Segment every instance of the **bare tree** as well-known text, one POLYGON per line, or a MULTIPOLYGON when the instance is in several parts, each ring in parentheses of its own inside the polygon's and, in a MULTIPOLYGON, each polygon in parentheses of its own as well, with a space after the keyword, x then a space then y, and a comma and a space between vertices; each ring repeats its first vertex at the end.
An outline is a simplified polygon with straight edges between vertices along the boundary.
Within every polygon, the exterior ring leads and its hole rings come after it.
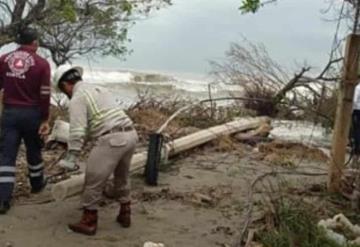
POLYGON ((232 43, 226 55, 226 61, 222 63, 212 62, 213 73, 218 80, 226 83, 239 85, 244 91, 245 97, 255 99, 245 103, 245 107, 255 110, 262 115, 274 115, 278 113, 280 107, 285 104, 293 106, 293 109, 303 109, 311 105, 315 108, 314 102, 321 102, 320 98, 329 95, 335 84, 330 82, 336 82, 339 78, 339 70, 336 64, 342 61, 342 58, 331 59, 322 70, 315 75, 311 66, 304 65, 294 72, 289 71, 272 59, 262 44, 254 44, 244 39, 243 43, 232 43))

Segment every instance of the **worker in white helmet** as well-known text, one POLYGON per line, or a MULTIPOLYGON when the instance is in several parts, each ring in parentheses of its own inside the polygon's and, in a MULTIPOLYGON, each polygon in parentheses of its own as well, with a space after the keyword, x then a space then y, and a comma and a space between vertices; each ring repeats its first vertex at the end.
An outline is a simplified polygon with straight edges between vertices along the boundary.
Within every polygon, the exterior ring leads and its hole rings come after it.
POLYGON ((67 95, 70 100, 69 108, 70 124, 70 135, 68 143, 68 149, 66 157, 59 162, 59 166, 66 169, 74 169, 77 158, 82 150, 85 138, 95 140, 95 144, 88 157, 85 175, 85 182, 84 191, 82 197, 82 205, 84 209, 83 216, 79 223, 73 224, 69 224, 69 228, 75 232, 90 235, 95 235, 97 227, 97 208, 107 181, 112 174, 114 175, 114 188, 115 197, 120 201, 120 209, 117 221, 124 227, 129 227, 131 223, 130 214, 131 214, 130 205, 129 167, 138 139, 137 133, 133 127, 133 123, 131 120, 120 107, 116 96, 108 89, 95 85, 83 82, 82 79, 83 69, 79 67, 67 65, 61 65, 55 72, 52 82, 54 87, 67 95))

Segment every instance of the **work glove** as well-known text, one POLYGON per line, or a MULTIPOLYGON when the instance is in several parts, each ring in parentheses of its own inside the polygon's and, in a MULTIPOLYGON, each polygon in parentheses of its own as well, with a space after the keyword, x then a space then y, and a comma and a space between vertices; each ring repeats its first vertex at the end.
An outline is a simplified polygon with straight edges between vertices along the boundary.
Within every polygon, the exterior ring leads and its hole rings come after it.
POLYGON ((60 161, 58 165, 58 166, 67 170, 75 170, 77 169, 76 162, 77 159, 80 154, 80 152, 79 151, 71 150, 67 152, 65 158, 61 160, 60 161))

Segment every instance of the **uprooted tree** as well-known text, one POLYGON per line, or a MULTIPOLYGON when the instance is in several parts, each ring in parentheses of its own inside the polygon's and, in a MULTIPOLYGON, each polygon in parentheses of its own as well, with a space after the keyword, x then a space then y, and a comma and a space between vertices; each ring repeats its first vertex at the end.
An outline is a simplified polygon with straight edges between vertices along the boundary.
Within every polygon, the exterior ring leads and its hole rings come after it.
POLYGON ((313 115, 320 115, 331 123, 334 115, 334 111, 331 112, 321 109, 328 106, 324 101, 333 97, 335 83, 339 78, 338 64, 343 58, 331 59, 325 67, 319 72, 313 71, 312 67, 306 65, 301 67, 296 71, 291 72, 271 58, 266 49, 262 44, 255 44, 245 40, 241 43, 233 43, 227 52, 225 62, 212 62, 213 72, 218 80, 226 83, 238 85, 243 89, 246 100, 243 105, 249 109, 256 111, 260 115, 264 115, 273 116, 277 115, 282 108, 287 110, 290 115, 293 111, 306 112, 304 115, 309 116, 309 112, 313 115))
POLYGON ((128 29, 138 20, 147 15, 151 10, 160 8, 171 3, 170 0, 57 0, 0 0, 0 47, 14 41, 18 30, 25 26, 31 25, 38 28, 41 34, 40 45, 49 51, 54 62, 58 65, 65 63, 78 56, 89 54, 111 55, 118 56, 126 54, 127 50, 125 44, 128 41, 127 34, 128 29))
MULTIPOLYGON (((342 70, 342 78, 339 82, 338 102, 335 121, 333 139, 331 154, 332 158, 329 165, 328 186, 329 191, 334 192, 341 192, 341 180, 344 168, 348 132, 350 125, 350 121, 352 109, 352 103, 355 87, 358 82, 359 72, 359 68, 360 28, 360 0, 345 0, 341 1, 333 0, 328 1, 330 5, 329 9, 335 9, 337 26, 334 41, 339 43, 335 47, 340 48, 345 38, 338 38, 338 32, 341 28, 342 20, 349 34, 345 41, 347 41, 345 53, 345 57, 342 70)), ((275 2, 278 0, 243 0, 242 5, 240 8, 243 12, 256 12, 263 4, 275 2)), ((356 190, 352 196, 352 200, 357 201, 356 205, 360 199, 360 193, 356 190)), ((333 58, 334 50, 332 50, 330 58, 333 58)), ((359 175, 356 175, 359 177, 357 183, 359 183, 360 179, 359 175)), ((339 54, 344 53, 339 49, 339 54)))

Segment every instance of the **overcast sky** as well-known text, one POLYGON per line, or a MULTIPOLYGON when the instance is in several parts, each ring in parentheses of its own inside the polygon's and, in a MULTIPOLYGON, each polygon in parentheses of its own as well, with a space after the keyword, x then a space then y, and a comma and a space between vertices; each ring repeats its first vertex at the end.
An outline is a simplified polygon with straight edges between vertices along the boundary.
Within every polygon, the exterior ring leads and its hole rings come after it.
MULTIPOLYGON (((207 74, 210 70, 208 60, 222 60, 231 42, 242 42, 244 37, 253 42, 261 42, 266 46, 271 56, 281 64, 294 68, 296 62, 301 64, 305 61, 310 65, 320 67, 327 61, 335 29, 336 23, 324 21, 326 16, 320 12, 328 6, 325 0, 279 0, 279 3, 264 7, 258 13, 244 15, 238 10, 241 0, 173 0, 174 5, 156 12, 148 19, 137 23, 129 32, 129 37, 133 41, 127 45, 134 52, 127 57, 125 62, 115 58, 98 58, 97 61, 82 59, 74 62, 89 65, 93 68, 116 69, 129 69, 165 72, 195 79, 207 74)), ((0 52, 6 51, 10 48, 3 48, 0 52)))
POLYGON ((209 60, 222 59, 231 42, 241 42, 244 37, 253 42, 262 42, 268 49, 270 55, 282 64, 290 65, 305 61, 309 64, 319 66, 326 62, 331 45, 336 23, 332 22, 326 22, 321 11, 327 7, 326 0, 282 0, 277 4, 265 7, 255 14, 242 15, 238 9, 241 0, 173 0, 175 5, 157 12, 151 18, 141 22, 131 29, 129 35, 132 40, 128 47, 135 51, 124 62, 111 58, 104 59, 99 63, 91 62, 92 67, 103 67, 115 69, 120 68, 129 68, 169 72, 178 74, 199 75, 208 73, 210 69, 208 64, 209 60))

